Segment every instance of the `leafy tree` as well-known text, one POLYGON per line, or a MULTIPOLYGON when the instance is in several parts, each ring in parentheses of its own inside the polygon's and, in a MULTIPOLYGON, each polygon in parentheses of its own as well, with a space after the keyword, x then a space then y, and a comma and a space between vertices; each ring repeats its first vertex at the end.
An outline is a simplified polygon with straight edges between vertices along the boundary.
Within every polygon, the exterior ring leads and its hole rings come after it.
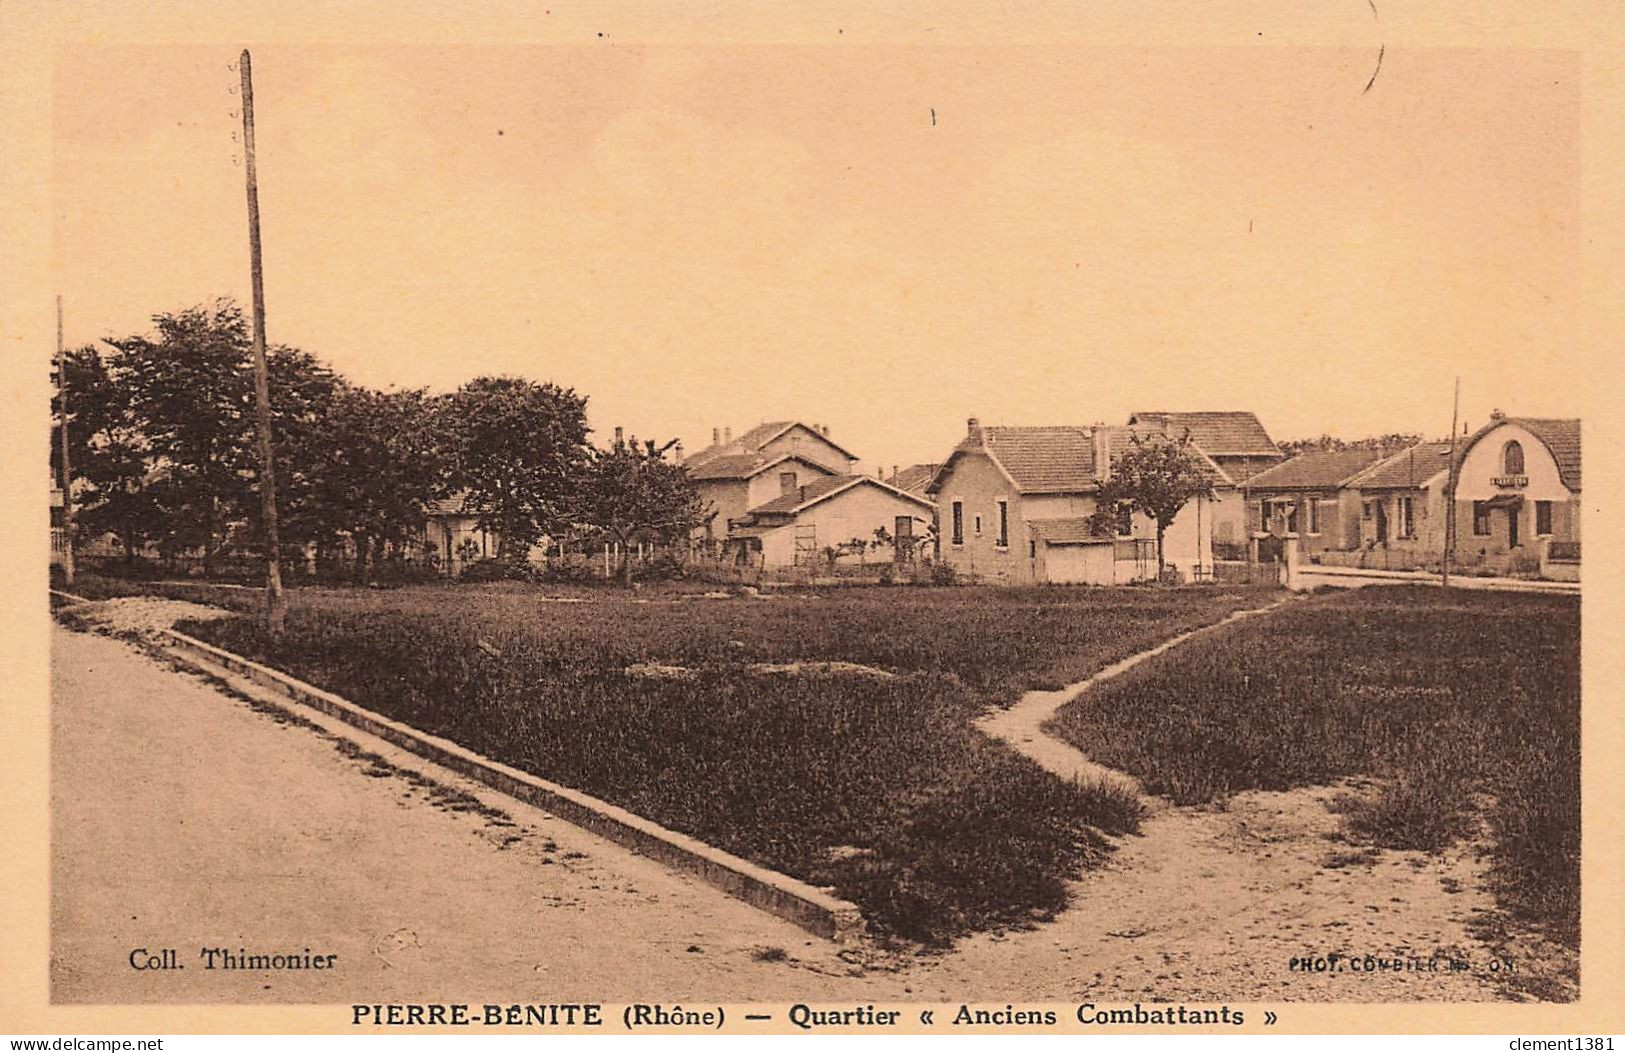
POLYGON ((437 413, 448 491, 466 491, 465 505, 478 519, 480 527, 499 534, 498 559, 521 559, 544 534, 566 528, 588 455, 585 413, 587 399, 570 389, 509 377, 479 377, 442 399, 437 413))
POLYGON ((355 542, 357 577, 363 576, 369 557, 375 561, 386 544, 398 550, 419 527, 442 479, 432 401, 422 389, 382 392, 342 382, 336 386, 325 414, 314 422, 310 437, 309 475, 300 512, 299 530, 317 544, 333 544, 346 535, 355 542))
POLYGON ((711 514, 684 467, 665 458, 676 439, 658 447, 654 440, 622 440, 618 437, 608 449, 591 449, 582 484, 573 506, 578 522, 597 528, 620 545, 623 554, 620 569, 623 582, 631 585, 632 571, 629 548, 634 541, 672 542, 686 537, 711 514))
POLYGON ((1347 440, 1324 434, 1318 437, 1289 440, 1277 444, 1279 449, 1289 458, 1307 452, 1353 449, 1367 449, 1385 452, 1396 452, 1418 444, 1423 441, 1419 434, 1391 433, 1386 435, 1347 440))
POLYGON ((1187 502, 1194 498, 1212 498, 1214 494, 1211 476, 1187 434, 1177 439, 1156 435, 1147 437, 1133 436, 1129 448, 1112 464, 1109 479, 1101 488, 1099 499, 1101 510, 1121 507, 1150 516, 1156 524, 1158 568, 1165 567, 1164 550, 1165 532, 1187 502))
POLYGON ((252 379, 246 375, 249 352, 248 328, 241 309, 228 300, 154 317, 155 336, 139 335, 109 342, 120 351, 120 363, 129 379, 131 403, 156 468, 152 489, 168 521, 157 540, 166 552, 195 547, 203 549, 205 571, 209 569, 229 523, 251 495, 252 478, 247 473, 248 430, 252 428, 252 379))
MULTIPOLYGON (((68 351, 64 357, 69 399, 70 462, 73 474, 76 529, 83 537, 112 533, 124 546, 126 559, 133 558, 135 548, 162 529, 162 510, 144 484, 152 465, 133 406, 127 381, 115 356, 103 355, 93 344, 68 351)), ((52 444, 53 467, 59 472, 60 449, 56 440, 52 444)), ((53 398, 53 413, 60 427, 61 412, 58 398, 53 398)))
MULTIPOLYGON (((241 308, 227 298, 174 313, 154 316, 155 333, 108 341, 117 351, 114 368, 125 384, 122 396, 151 466, 142 491, 165 523, 153 536, 166 552, 201 547, 206 572, 235 525, 246 523, 250 540, 258 535, 260 512, 257 484, 259 467, 254 431, 254 382, 248 326, 241 308)), ((303 541, 313 462, 319 455, 317 439, 339 379, 312 356, 282 345, 267 350, 280 500, 289 511, 289 541, 303 541)))

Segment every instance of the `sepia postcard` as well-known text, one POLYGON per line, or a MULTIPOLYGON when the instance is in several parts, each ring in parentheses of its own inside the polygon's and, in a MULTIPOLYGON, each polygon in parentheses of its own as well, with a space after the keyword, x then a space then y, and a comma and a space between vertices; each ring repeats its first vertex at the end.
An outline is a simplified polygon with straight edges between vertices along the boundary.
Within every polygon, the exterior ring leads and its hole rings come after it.
POLYGON ((1617 312, 1601 301, 1618 282, 1620 18, 1576 4, 1541 12, 1438 3, 1036 5, 562 6, 534 3, 364 9, 17 4, 4 9, 5 400, 10 546, 1 1029, 19 1036, 356 1035, 1508 1035, 1512 1049, 1610 1050, 1622 1013, 1618 541, 1617 312))

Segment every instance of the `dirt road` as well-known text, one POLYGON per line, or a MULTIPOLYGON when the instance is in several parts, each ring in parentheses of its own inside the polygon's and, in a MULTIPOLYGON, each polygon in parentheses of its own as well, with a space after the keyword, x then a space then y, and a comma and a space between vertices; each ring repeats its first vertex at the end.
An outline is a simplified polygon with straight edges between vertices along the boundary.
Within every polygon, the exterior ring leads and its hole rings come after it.
POLYGON ((57 1002, 296 1002, 417 1000, 629 1000, 658 991, 721 1000, 768 1000, 860 990, 862 983, 830 944, 701 884, 514 801, 437 771, 434 786, 404 773, 423 770, 423 762, 377 744, 375 762, 313 728, 278 721, 111 638, 53 628, 52 989, 57 1002), (203 967, 202 948, 338 955, 334 969, 264 972, 203 967), (142 947, 151 956, 173 948, 183 969, 135 969, 129 957, 142 947))

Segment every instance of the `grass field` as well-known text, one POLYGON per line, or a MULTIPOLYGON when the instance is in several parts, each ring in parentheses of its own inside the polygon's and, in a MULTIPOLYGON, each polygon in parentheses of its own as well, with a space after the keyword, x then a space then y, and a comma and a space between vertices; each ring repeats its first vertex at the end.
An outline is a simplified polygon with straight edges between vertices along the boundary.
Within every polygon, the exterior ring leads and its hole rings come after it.
MULTIPOLYGON (((1068 784, 972 728, 975 715, 1030 688, 1070 682, 1180 631, 1275 597, 1269 590, 1216 588, 1084 590, 852 588, 758 599, 684 599, 670 590, 576 592, 501 585, 425 586, 383 591, 295 589, 286 636, 272 647, 251 617, 188 625, 187 630, 236 652, 268 662, 372 708, 526 770, 597 795, 701 839, 856 901, 877 931, 939 945, 970 931, 1029 923, 1065 906, 1067 880, 1105 857, 1106 835, 1131 831, 1139 820, 1139 802, 1119 792, 1068 784), (853 661, 894 675, 777 675, 751 671, 753 662, 853 661), (643 663, 684 669, 682 678, 641 677, 628 670, 643 663)), ((239 593, 232 605, 251 610, 258 598, 239 593)))
POLYGON ((1512 916, 1573 947, 1579 935, 1580 616, 1578 598, 1448 591, 1425 587, 1389 587, 1316 598, 1283 617, 1256 619, 1223 629, 1129 672, 1062 710, 1048 728, 1100 762, 1135 774, 1149 790, 1188 804, 1218 801, 1244 789, 1285 789, 1363 773, 1382 777, 1382 790, 1373 799, 1347 802, 1346 824, 1352 837, 1380 846, 1432 850, 1486 827, 1498 900, 1512 916))

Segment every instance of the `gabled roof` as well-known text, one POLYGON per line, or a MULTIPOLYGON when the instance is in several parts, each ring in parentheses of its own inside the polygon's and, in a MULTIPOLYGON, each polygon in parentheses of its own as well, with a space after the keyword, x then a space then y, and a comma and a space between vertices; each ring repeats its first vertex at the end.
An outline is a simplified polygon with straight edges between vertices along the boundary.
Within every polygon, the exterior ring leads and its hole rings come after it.
POLYGON ((692 470, 713 460, 723 457, 756 454, 765 446, 797 426, 801 426, 848 457, 856 460, 856 455, 811 425, 797 420, 780 420, 758 424, 730 442, 710 445, 685 458, 684 464, 692 470))
POLYGON ((1562 482, 1571 490, 1577 493, 1581 491, 1581 436, 1579 419, 1545 418, 1523 418, 1505 418, 1513 423, 1520 424, 1543 441, 1550 450, 1557 464, 1562 482))
POLYGON ((922 493, 930 482, 940 465, 934 464, 915 464, 902 469, 886 480, 889 485, 911 493, 922 493))
POLYGON ((1205 411, 1189 412, 1141 411, 1130 415, 1129 426, 1157 427, 1176 439, 1187 429, 1194 443, 1210 456, 1280 456, 1280 451, 1254 413, 1246 411, 1205 411))
POLYGON ((949 468, 964 454, 980 452, 990 457, 1022 493, 1065 493, 1094 491, 1099 485, 1095 476, 1092 430, 1086 427, 1065 426, 1004 427, 987 426, 962 441, 936 473, 927 491, 934 491, 949 468))
MULTIPOLYGON (((946 462, 937 469, 925 492, 936 493, 950 468, 964 455, 977 452, 987 455, 1023 494, 1091 493, 1099 489, 1101 472, 1095 457, 1095 433, 1103 429, 1107 434, 1110 455, 1114 460, 1128 449, 1137 438, 1164 437, 1162 430, 1101 425, 1097 426, 987 426, 960 442, 946 462)), ((1234 483, 1200 447, 1195 448, 1200 463, 1213 485, 1230 486, 1234 483)))
POLYGON ((794 460, 826 473, 831 472, 828 468, 809 459, 793 454, 782 454, 774 457, 759 453, 729 454, 714 458, 696 467, 685 463, 690 479, 697 481, 749 479, 786 461, 794 460))
POLYGON ((1111 543, 1113 539, 1110 535, 1097 533, 1092 529, 1091 522, 1087 517, 1067 517, 1050 519, 1030 520, 1028 524, 1038 538, 1051 545, 1111 543))
POLYGON ((1249 491, 1268 490, 1336 490, 1382 458, 1382 451, 1368 448, 1311 450, 1275 465, 1249 478, 1244 485, 1249 491))
POLYGON ((1389 489, 1412 489, 1422 487, 1432 478, 1449 469, 1451 445, 1448 441, 1422 443, 1382 459, 1359 473, 1346 483, 1350 488, 1364 490, 1389 489))
POLYGON ((823 477, 749 510, 748 516, 793 516, 810 507, 855 487, 865 485, 877 487, 905 500, 930 508, 932 503, 867 475, 836 475, 823 477))

